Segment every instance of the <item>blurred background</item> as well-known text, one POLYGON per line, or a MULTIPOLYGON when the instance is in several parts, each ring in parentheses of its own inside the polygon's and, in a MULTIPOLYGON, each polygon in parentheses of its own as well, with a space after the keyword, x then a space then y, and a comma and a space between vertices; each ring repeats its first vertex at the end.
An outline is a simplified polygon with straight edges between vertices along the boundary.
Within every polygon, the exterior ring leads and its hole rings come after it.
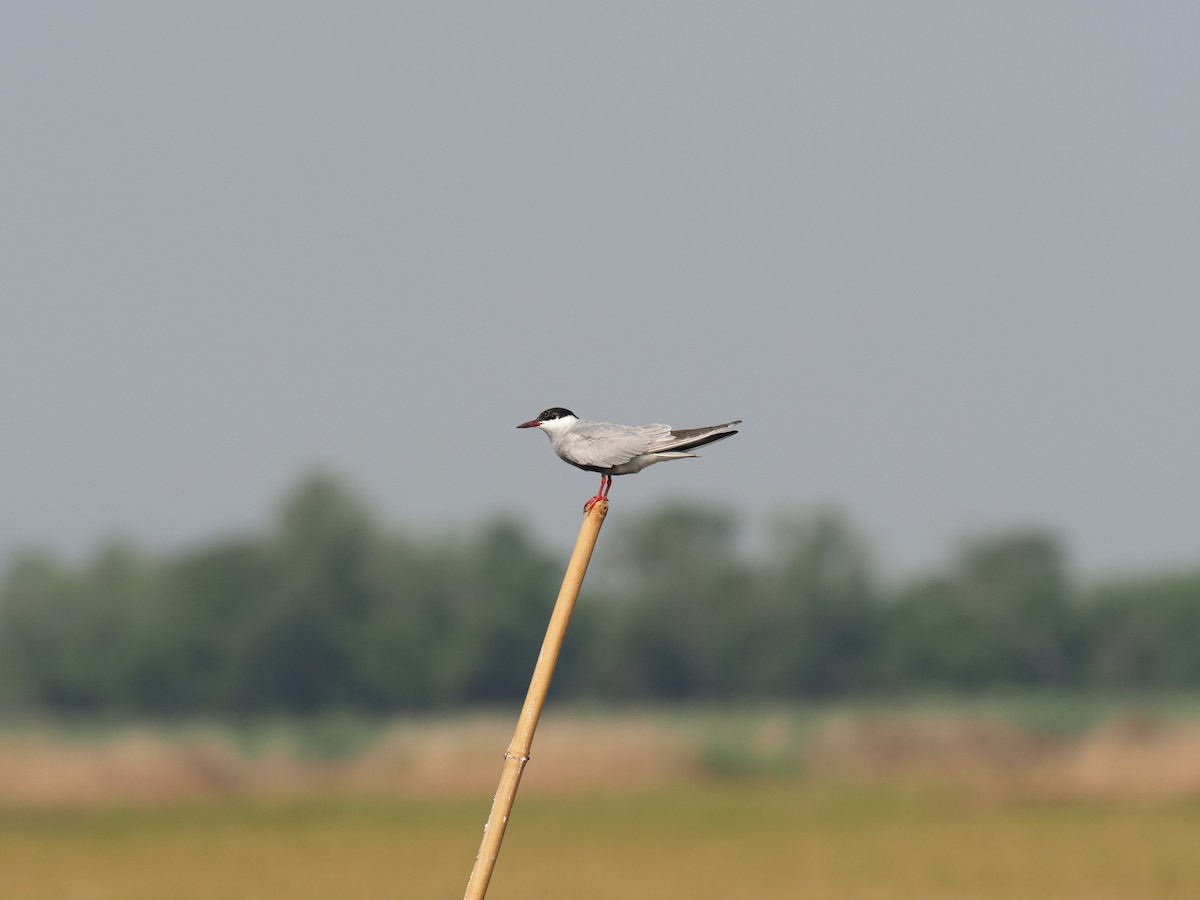
POLYGON ((6 424, 0 496, 0 848, 9 897, 377 896, 443 896, 462 887, 581 512, 598 479, 558 462, 544 439, 513 427, 556 404, 592 419, 689 427, 744 418, 742 434, 693 460, 618 481, 490 896, 1184 896, 1200 880, 1200 568, 1196 333, 1200 333, 1199 12, 1186 8, 1014 3, 999 8, 694 4, 305 6, 10 3, 1 13, 0 407, 6 424))

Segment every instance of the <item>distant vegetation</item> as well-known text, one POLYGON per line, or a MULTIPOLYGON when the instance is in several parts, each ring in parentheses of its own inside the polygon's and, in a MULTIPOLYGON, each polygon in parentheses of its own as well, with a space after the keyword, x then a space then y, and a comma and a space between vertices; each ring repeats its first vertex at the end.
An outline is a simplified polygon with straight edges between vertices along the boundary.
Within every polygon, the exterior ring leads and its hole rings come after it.
MULTIPOLYGON (((564 560, 538 544, 518 522, 498 521, 457 537, 421 538, 381 526, 361 500, 331 475, 315 475, 296 488, 269 532, 155 557, 115 543, 79 566, 36 552, 12 560, 0 586, 0 702, 7 707, 69 712, 160 714, 419 710, 510 700, 523 695, 561 575, 564 560)), ((555 693, 578 698, 624 700, 826 697, 918 689, 976 690, 1019 687, 1194 688, 1200 685, 1200 571, 1155 573, 1111 583, 1077 584, 1070 576, 1057 538, 1034 530, 992 535, 967 543, 945 568, 896 585, 882 583, 865 538, 837 513, 821 512, 774 522, 770 552, 753 558, 740 551, 739 523, 727 509, 673 505, 632 521, 614 517, 602 537, 603 569, 589 576, 556 678, 555 693)))

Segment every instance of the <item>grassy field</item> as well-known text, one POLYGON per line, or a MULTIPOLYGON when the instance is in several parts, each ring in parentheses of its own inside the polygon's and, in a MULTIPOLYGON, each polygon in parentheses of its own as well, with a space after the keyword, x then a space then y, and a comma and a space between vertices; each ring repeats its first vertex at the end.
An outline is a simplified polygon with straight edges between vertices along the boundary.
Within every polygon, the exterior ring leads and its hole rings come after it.
MULTIPOLYGON (((1195 704, 1085 706, 1044 701, 1012 707, 926 703, 829 709, 648 710, 632 713, 554 711, 543 721, 488 898, 981 898, 1171 898, 1200 896, 1200 735, 1195 704)), ((0 900, 199 900, 203 898, 434 898, 462 896, 513 721, 504 713, 390 723, 342 721, 232 729, 192 726, 171 729, 22 726, 0 734, 0 900)))
MULTIPOLYGON (((778 784, 695 784, 685 788, 519 799, 489 895, 494 900, 537 897, 608 898, 1037 898, 1175 898, 1200 895, 1200 803, 991 802, 946 792, 885 786, 778 784)), ((36 900, 233 900, 237 898, 426 898, 462 896, 488 799, 353 801, 331 798, 298 803, 225 803, 164 809, 4 815, 0 819, 0 897, 36 900)))

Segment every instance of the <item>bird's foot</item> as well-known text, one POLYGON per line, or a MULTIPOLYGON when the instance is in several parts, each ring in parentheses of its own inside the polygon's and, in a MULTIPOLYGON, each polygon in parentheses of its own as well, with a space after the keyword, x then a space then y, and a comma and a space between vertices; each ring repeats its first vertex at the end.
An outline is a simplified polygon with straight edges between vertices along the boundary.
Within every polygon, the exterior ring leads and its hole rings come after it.
POLYGON ((590 499, 585 503, 583 510, 584 514, 588 513, 597 502, 607 499, 598 494, 590 499))

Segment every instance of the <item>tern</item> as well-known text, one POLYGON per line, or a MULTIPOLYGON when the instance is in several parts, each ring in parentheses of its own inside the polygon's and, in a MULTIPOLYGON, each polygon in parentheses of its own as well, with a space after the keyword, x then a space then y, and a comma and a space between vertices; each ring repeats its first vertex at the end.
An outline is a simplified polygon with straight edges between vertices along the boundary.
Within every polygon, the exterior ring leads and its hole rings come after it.
POLYGON ((674 429, 664 423, 633 426, 585 421, 566 408, 554 407, 544 410, 535 419, 519 424, 517 428, 539 428, 547 435, 556 454, 570 465, 601 474, 601 484, 597 494, 588 501, 584 508, 585 513, 598 501, 607 500, 613 476, 634 474, 655 463, 662 461, 698 457, 691 450, 729 437, 738 433, 735 428, 742 420, 693 429, 674 429))

